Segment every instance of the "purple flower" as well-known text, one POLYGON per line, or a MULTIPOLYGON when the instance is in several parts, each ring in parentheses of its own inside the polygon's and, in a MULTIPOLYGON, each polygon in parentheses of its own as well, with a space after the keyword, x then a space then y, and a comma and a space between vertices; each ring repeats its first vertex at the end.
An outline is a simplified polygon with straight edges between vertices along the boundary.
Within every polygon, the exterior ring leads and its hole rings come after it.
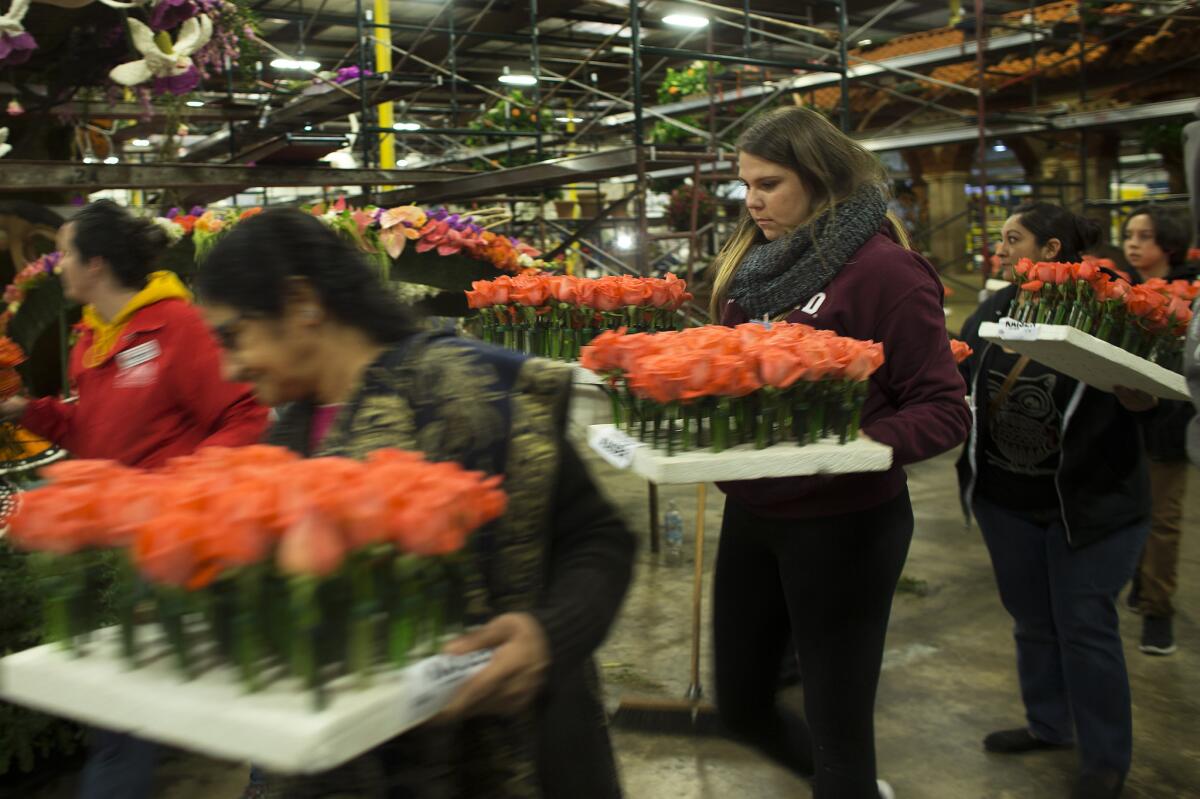
POLYGON ((370 76, 374 74, 370 69, 362 70, 357 66, 347 66, 339 69, 333 79, 333 83, 341 84, 364 77, 370 76))
POLYGON ((0 33, 0 65, 20 65, 26 63, 37 48, 37 43, 31 34, 24 32, 14 35, 0 33))
POLYGON ((193 64, 182 74, 166 78, 156 78, 152 85, 153 93, 159 95, 168 93, 180 95, 193 91, 201 82, 201 75, 198 69, 193 64))
POLYGON ((149 24, 152 30, 159 31, 174 29, 187 20, 197 15, 200 11, 199 7, 191 0, 158 0, 150 13, 149 24))
POLYGON ((43 263, 43 271, 48 274, 51 274, 58 263, 61 259, 63 253, 55 251, 44 256, 43 263))
POLYGON ((198 217, 204 214, 206 210, 203 206, 195 206, 190 209, 188 213, 189 215, 198 217))
POLYGON ((171 207, 166 214, 166 218, 172 220, 181 214, 181 209, 177 207, 171 207))

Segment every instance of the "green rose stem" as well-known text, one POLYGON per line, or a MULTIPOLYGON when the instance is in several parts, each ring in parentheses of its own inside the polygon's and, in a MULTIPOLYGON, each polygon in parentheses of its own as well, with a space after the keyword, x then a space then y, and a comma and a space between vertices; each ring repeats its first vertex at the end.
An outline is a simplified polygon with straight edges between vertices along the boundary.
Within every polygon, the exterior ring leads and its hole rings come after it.
POLYGON ((679 417, 679 407, 677 403, 669 403, 666 407, 665 417, 667 442, 666 443, 668 456, 672 456, 676 453, 677 437, 676 423, 679 417))
MULTIPOLYGON (((755 434, 755 448, 760 450, 766 448, 769 444, 769 432, 768 428, 769 422, 764 404, 760 402, 757 411, 753 413, 754 418, 755 434)), ((766 392, 766 387, 761 391, 766 392)))
POLYGON ((729 447, 729 428, 732 412, 729 397, 720 397, 717 402, 711 425, 712 443, 712 451, 720 453, 729 447))
POLYGON ((747 442, 749 435, 749 426, 747 417, 745 401, 743 397, 739 397, 733 400, 734 410, 736 418, 736 435, 738 444, 743 444, 747 442))
POLYGON ((619 429, 622 425, 622 405, 618 391, 606 382, 602 387, 609 399, 614 427, 619 429))
POLYGON ((137 573, 133 563, 127 552, 118 552, 116 556, 115 590, 116 596, 115 601, 119 627, 122 655, 130 665, 136 664, 137 652, 137 641, 135 619, 135 612, 138 596, 138 582, 137 573))
POLYGON ((389 658, 393 665, 400 667, 407 665, 410 654, 415 644, 416 633, 415 620, 419 612, 418 589, 415 577, 416 562, 414 558, 401 555, 395 559, 392 565, 393 575, 397 587, 390 615, 388 641, 389 658))
POLYGON ((64 571, 73 567, 74 556, 57 557, 44 553, 34 553, 30 559, 40 577, 41 586, 44 593, 45 637, 51 642, 60 644, 65 648, 73 650, 76 644, 72 639, 70 627, 70 606, 69 583, 64 571))
POLYGON ((808 417, 809 426, 808 431, 808 437, 809 443, 816 443, 823 437, 825 429, 826 398, 820 384, 813 384, 813 401, 808 417))
POLYGON ((256 619, 256 611, 259 606, 262 583, 262 568, 255 566, 242 567, 234 577, 234 581, 237 594, 237 608, 234 618, 234 636, 238 665, 243 681, 251 693, 261 689, 258 666, 261 657, 256 619))
POLYGON ((355 675, 360 688, 370 684, 375 638, 375 622, 378 606, 373 571, 373 558, 369 552, 360 551, 351 555, 348 567, 353 597, 353 604, 349 648, 349 670, 355 675))
POLYGON ((291 646, 291 670, 300 679, 305 688, 312 692, 314 707, 319 711, 326 706, 326 698, 316 654, 321 613, 317 599, 318 583, 316 576, 306 575, 293 576, 290 582, 290 592, 292 615, 294 622, 291 646))
POLYGON ((157 592, 157 601, 160 622, 165 632, 179 670, 188 680, 194 677, 190 652, 190 643, 184 620, 187 599, 186 592, 182 589, 169 586, 160 586, 157 592))
POLYGON ((693 448, 693 440, 691 428, 692 410, 692 406, 687 403, 683 403, 680 409, 682 421, 682 433, 681 450, 688 451, 693 448))

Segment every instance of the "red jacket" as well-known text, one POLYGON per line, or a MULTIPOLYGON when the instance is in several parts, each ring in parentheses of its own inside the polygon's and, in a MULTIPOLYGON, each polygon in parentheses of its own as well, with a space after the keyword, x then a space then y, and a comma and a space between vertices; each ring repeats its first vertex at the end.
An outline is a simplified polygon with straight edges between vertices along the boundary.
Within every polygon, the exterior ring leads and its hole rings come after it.
MULTIPOLYGON (((923 257, 898 245, 887 228, 867 241, 822 291, 787 317, 788 322, 799 322, 858 339, 882 342, 886 362, 872 377, 861 418, 862 430, 872 439, 893 448, 893 467, 887 472, 772 479, 719 483, 719 487, 731 498, 764 517, 807 518, 836 515, 873 507, 896 497, 907 483, 902 467, 940 454, 964 442, 972 419, 965 399, 966 387, 951 355, 943 310, 943 288, 936 271, 923 257)), ((748 321, 743 310, 731 299, 723 310, 722 323, 734 325, 748 321)))
POLYGON ((255 402, 247 385, 229 383, 222 378, 219 346, 197 311, 182 299, 166 299, 138 310, 127 324, 112 352, 97 367, 83 367, 83 356, 92 343, 93 332, 86 328, 71 353, 69 375, 77 401, 69 403, 50 397, 32 400, 20 424, 68 450, 76 457, 113 459, 130 466, 156 467, 172 457, 189 454, 204 446, 237 446, 257 443, 267 427, 267 410, 255 402))

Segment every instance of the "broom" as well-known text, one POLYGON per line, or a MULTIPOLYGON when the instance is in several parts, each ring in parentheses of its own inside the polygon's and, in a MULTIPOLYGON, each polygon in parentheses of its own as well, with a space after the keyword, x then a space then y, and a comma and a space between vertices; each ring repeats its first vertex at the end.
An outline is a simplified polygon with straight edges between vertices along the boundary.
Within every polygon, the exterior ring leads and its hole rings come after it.
POLYGON ((704 700, 700 677, 700 645, 706 485, 701 482, 698 486, 698 507, 695 540, 695 559, 692 606, 691 670, 689 686, 683 699, 671 699, 652 697, 631 697, 622 699, 610 721, 613 726, 637 731, 676 734, 719 735, 722 731, 715 706, 704 700))

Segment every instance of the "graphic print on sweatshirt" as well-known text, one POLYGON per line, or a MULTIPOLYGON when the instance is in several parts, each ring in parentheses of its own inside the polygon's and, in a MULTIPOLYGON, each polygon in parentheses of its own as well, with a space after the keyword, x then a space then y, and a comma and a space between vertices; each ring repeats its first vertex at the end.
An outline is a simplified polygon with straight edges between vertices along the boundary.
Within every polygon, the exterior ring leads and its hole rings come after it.
MULTIPOLYGON (((1021 375, 1000 407, 989 415, 989 432, 993 445, 984 452, 990 465, 1013 473, 1031 476, 1051 476, 1055 474, 1061 449, 1061 413, 1054 397, 1059 375, 1050 372, 1038 375, 1021 375)), ((988 370, 988 395, 993 398, 1001 391, 1009 371, 988 370)))

